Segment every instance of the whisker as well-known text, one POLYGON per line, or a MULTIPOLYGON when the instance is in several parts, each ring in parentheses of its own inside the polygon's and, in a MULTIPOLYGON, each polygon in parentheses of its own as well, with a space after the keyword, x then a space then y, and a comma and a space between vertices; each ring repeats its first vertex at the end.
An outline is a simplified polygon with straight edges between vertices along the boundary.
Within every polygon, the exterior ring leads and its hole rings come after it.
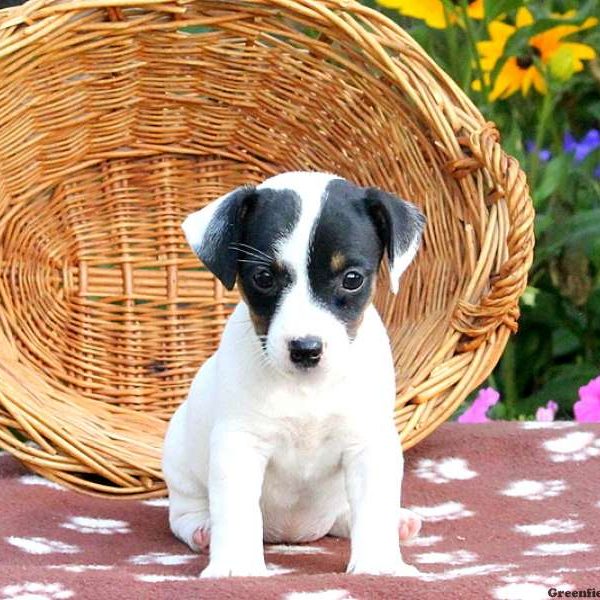
POLYGON ((273 257, 264 252, 257 248, 245 243, 240 242, 231 244, 232 248, 247 252, 252 251, 255 255, 259 255, 269 260, 270 261, 274 261, 273 257))
POLYGON ((244 255, 262 260, 266 260, 262 255, 255 253, 252 252, 242 248, 238 248, 233 246, 231 248, 244 255))
POLYGON ((270 266, 272 263, 265 261, 267 260, 257 258, 253 259, 242 259, 238 258, 237 262, 266 266, 270 266))

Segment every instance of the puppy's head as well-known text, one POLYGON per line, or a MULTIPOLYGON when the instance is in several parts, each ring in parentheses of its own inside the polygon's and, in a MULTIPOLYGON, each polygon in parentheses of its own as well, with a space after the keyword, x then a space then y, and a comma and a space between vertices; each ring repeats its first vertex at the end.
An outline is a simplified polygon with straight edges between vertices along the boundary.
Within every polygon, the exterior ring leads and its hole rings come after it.
POLYGON ((415 206, 375 188, 362 188, 333 175, 308 172, 292 172, 270 178, 257 187, 240 187, 186 218, 183 228, 191 247, 203 262, 228 289, 232 289, 237 280, 242 295, 249 309, 254 329, 270 362, 278 369, 290 373, 327 372, 344 368, 347 355, 360 327, 363 315, 373 296, 377 270, 385 253, 389 262, 391 287, 396 294, 400 277, 416 254, 426 219, 415 206))

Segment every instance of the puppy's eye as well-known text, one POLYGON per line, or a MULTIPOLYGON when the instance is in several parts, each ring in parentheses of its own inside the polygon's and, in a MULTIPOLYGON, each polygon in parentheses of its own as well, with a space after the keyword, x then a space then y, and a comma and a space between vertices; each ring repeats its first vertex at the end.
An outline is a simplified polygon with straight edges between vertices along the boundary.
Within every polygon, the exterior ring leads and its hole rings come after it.
POLYGON ((356 271, 348 271, 344 276, 342 283, 343 288, 350 291, 355 291, 359 289, 363 285, 364 281, 364 276, 360 273, 356 271))
POLYGON ((256 287, 262 291, 270 291, 275 285, 273 273, 268 269, 264 268, 256 271, 253 275, 253 281, 256 287))

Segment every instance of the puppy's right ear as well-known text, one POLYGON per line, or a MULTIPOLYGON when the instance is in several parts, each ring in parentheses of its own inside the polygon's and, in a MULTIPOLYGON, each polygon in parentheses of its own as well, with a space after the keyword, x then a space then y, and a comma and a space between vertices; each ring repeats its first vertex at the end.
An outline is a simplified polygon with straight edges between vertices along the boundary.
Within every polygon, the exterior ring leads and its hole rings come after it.
POLYGON ((210 271, 219 279, 229 291, 233 288, 237 274, 237 250, 233 247, 240 239, 243 219, 250 205, 256 198, 256 188, 252 186, 242 186, 219 198, 200 210, 189 215, 181 225, 189 245, 210 271))

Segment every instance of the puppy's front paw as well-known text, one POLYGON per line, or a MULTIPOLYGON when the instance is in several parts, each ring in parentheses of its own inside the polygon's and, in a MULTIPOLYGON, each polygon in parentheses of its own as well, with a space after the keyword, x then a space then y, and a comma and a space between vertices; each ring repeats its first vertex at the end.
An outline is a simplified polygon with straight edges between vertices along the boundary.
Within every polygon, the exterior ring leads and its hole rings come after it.
POLYGON ((205 578, 238 577, 263 577, 269 574, 263 560, 259 561, 222 562, 210 561, 207 567, 201 572, 200 577, 205 578))
POLYGON ((347 573, 354 574, 384 575, 401 577, 408 576, 419 576, 420 573, 416 567, 406 564, 402 560, 384 561, 375 559, 370 560, 351 562, 348 567, 347 573))

